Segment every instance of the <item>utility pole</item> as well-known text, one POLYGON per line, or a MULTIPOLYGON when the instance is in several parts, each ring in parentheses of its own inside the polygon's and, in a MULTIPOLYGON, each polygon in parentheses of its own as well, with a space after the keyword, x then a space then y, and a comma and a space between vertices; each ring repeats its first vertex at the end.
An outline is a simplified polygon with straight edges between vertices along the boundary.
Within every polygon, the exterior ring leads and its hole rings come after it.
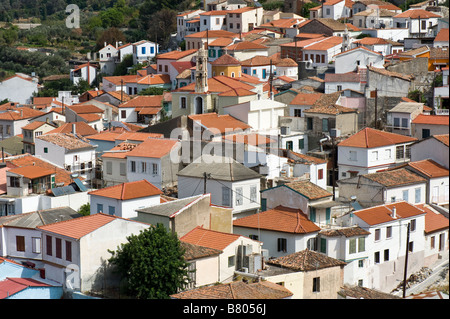
POLYGON ((375 88, 375 129, 378 129, 378 124, 377 126, 378 121, 378 117, 377 112, 378 114, 377 106, 378 94, 378 90, 379 89, 375 88))
POLYGON ((405 298, 406 294, 406 288, 407 272, 408 256, 409 250, 409 246, 410 228, 410 223, 408 223, 407 228, 407 236, 406 245, 405 264, 404 271, 403 290, 403 298, 405 298))
POLYGON ((331 176, 332 178, 333 200, 335 200, 335 180, 336 162, 336 152, 335 137, 331 137, 332 143, 332 176, 331 176))

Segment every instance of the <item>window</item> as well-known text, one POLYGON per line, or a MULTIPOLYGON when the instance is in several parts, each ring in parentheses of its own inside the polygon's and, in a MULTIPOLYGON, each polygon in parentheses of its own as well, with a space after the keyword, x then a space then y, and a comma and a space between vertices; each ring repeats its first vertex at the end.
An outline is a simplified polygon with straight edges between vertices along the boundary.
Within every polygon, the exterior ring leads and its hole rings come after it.
POLYGON ((114 216, 115 214, 115 206, 108 206, 108 211, 109 215, 110 215, 114 216))
POLYGON ((44 153, 48 153, 48 148, 46 147, 44 147, 44 153))
POLYGON ((391 149, 386 149, 385 152, 385 159, 390 159, 391 157, 391 149))
POLYGON ((349 245, 349 254, 357 253, 356 252, 356 238, 352 238, 351 240, 350 238, 349 245))
POLYGON ((316 63, 320 63, 320 55, 318 54, 316 54, 316 60, 315 61, 316 63))
POLYGON ((40 254, 41 252, 41 238, 39 237, 32 237, 32 252, 40 254))
POLYGON ((421 201, 421 188, 416 188, 415 191, 415 203, 420 203, 421 201))
POLYGON ((230 23, 229 26, 230 29, 233 29, 233 23, 230 23))
POLYGON ((435 236, 433 236, 431 237, 430 248, 433 249, 435 248, 435 236))
POLYGON ((326 10, 326 14, 327 16, 330 15, 330 8, 327 8, 326 10))
POLYGON ((386 238, 391 238, 392 236, 392 226, 388 226, 387 228, 386 226, 386 238))
POLYGON ((155 50, 155 48, 153 47, 150 48, 150 53, 153 54, 154 54, 155 50))
POLYGON ((56 258, 62 258, 62 240, 59 238, 55 238, 55 246, 56 250, 55 254, 56 258))
POLYGON ((316 212, 315 208, 311 207, 310 208, 310 215, 309 217, 310 221, 315 222, 316 222, 316 212))
POLYGON ((408 251, 412 253, 413 251, 413 242, 409 242, 408 249, 408 251))
POLYGON ((325 55, 321 55, 321 63, 323 63, 324 65, 325 61, 325 55))
POLYGON ((404 149, 403 145, 401 146, 397 146, 396 149, 396 159, 403 159, 404 157, 404 149))
POLYGON ((130 164, 131 167, 130 168, 131 172, 136 172, 136 163, 135 161, 131 161, 130 164))
POLYGON ((147 171, 147 163, 145 162, 141 162, 141 171, 142 173, 146 173, 147 171))
POLYGON ((207 25, 207 20, 205 19, 203 19, 203 24, 206 25, 207 25))
POLYGON ((222 205, 225 206, 230 206, 230 191, 228 187, 222 187, 222 205))
POLYGON ((376 229, 375 232, 375 241, 376 241, 380 240, 381 236, 379 235, 381 235, 381 231, 380 229, 376 229))
POLYGON ((66 254, 66 260, 68 261, 72 261, 72 242, 68 241, 65 241, 65 244, 66 248, 65 246, 66 250, 65 248, 66 254))
POLYGON ((293 150, 293 141, 286 141, 286 149, 291 150, 293 150))
POLYGON ((426 20, 422 20, 421 23, 421 29, 425 30, 426 28, 426 20))
POLYGON ((326 254, 327 242, 328 241, 324 238, 321 238, 320 241, 320 252, 326 254))
POLYGON ((236 187, 236 206, 244 205, 243 204, 243 191, 242 187, 238 187, 237 189, 236 187))
POLYGON ((389 261, 389 249, 385 249, 384 252, 384 261, 389 261))
POLYGON ((357 159, 357 152, 355 151, 349 151, 349 160, 352 161, 356 161, 357 159))
POLYGON ((318 172, 318 179, 321 180, 323 179, 323 169, 319 169, 318 172))
POLYGON ((120 174, 121 176, 125 176, 126 174, 126 164, 124 163, 120 163, 120 174))
POLYGON ((358 262, 358 266, 359 268, 363 268, 364 266, 364 260, 359 260, 358 262))
POLYGON ((410 221, 410 231, 415 231, 416 229, 416 220, 414 219, 410 221))
POLYGON ((10 183, 10 187, 20 187, 20 179, 19 177, 15 177, 11 176, 9 177, 10 183))
POLYGON ((301 109, 294 109, 294 117, 301 117, 301 109))
POLYGON ((126 114, 126 110, 121 110, 121 118, 125 119, 127 117, 126 114))
POLYGON ((358 240, 358 252, 364 252, 365 250, 365 237, 359 237, 358 240))
POLYGON ((410 159, 411 157, 411 145, 406 145, 405 148, 405 157, 406 159, 410 159))
POLYGON ((376 263, 380 263, 380 252, 375 252, 374 257, 374 262, 376 263))
POLYGON ((422 129, 422 139, 429 137, 431 135, 430 130, 431 129, 422 129))
POLYGON ((304 139, 299 139, 298 141, 299 145, 298 148, 302 150, 303 148, 304 150, 304 139))
POLYGON ((267 75, 267 71, 268 70, 264 69, 262 71, 262 78, 265 79, 267 75))
POLYGON ((152 163, 152 174, 154 175, 158 175, 158 164, 154 163, 152 163))
POLYGON ((372 160, 374 161, 378 161, 378 151, 372 151, 372 160))
POLYGON ((111 161, 107 161, 106 164, 106 174, 108 175, 112 175, 112 163, 111 161))
POLYGON ((285 238, 278 238, 277 241, 277 251, 280 252, 280 251, 282 252, 286 252, 287 250, 287 239, 285 238))
POLYGON ((165 72, 168 72, 168 65, 165 65, 165 69, 164 67, 165 72))
POLYGON ((402 128, 408 128, 408 119, 406 118, 402 118, 402 125, 401 123, 402 128))
POLYGON ((52 256, 52 237, 48 235, 46 235, 46 253, 48 256, 52 256))
POLYGON ((97 213, 99 213, 103 212, 103 204, 97 204, 97 213))
POLYGON ((322 131, 324 132, 328 132, 329 128, 328 126, 329 122, 328 124, 328 119, 322 119, 322 131))
POLYGON ((313 251, 317 251, 317 239, 319 238, 315 237, 317 238, 312 238, 308 239, 307 243, 307 247, 308 249, 313 251))
POLYGON ((360 279, 358 281, 358 286, 362 287, 363 285, 363 281, 364 280, 360 279))
POLYGON ((250 189, 250 200, 252 203, 256 203, 257 201, 257 186, 251 186, 250 189))
POLYGON ((186 106, 187 102, 186 97, 181 97, 180 104, 180 108, 182 109, 186 109, 186 106))
POLYGON ((142 47, 141 50, 142 55, 146 54, 146 48, 144 47, 142 47))
POLYGON ((316 277, 314 278, 313 279, 313 292, 320 292, 320 277, 316 277))
POLYGON ((313 118, 308 117, 307 120, 307 130, 313 130, 313 118))
POLYGON ((16 236, 16 251, 25 252, 25 237, 23 236, 16 236))
POLYGON ((337 91, 342 91, 342 85, 337 85, 337 91))
POLYGON ((407 190, 403 190, 402 193, 402 198, 404 201, 408 201, 409 193, 409 191, 407 190))
POLYGON ((228 267, 234 267, 235 265, 235 256, 229 256, 228 259, 228 267))
POLYGON ((392 196, 391 199, 392 204, 393 203, 396 202, 396 196, 392 196))
POLYGON ((236 26, 237 29, 240 29, 240 23, 237 23, 236 26))

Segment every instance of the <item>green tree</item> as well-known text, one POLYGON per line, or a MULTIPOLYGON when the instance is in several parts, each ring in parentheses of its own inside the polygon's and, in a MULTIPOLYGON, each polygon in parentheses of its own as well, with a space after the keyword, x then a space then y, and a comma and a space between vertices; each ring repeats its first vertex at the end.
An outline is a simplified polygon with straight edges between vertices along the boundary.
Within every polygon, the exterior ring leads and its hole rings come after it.
POLYGON ((116 251, 109 251, 112 255, 109 261, 116 269, 118 273, 126 282, 127 293, 130 297, 140 299, 168 299, 170 295, 175 293, 180 289, 184 288, 187 283, 188 270, 187 269, 188 264, 183 257, 184 253, 176 234, 167 231, 163 224, 158 224, 142 231, 139 235, 132 235, 127 238, 128 242, 120 245, 116 251))
POLYGON ((84 216, 86 216, 90 215, 90 203, 87 203, 83 205, 79 208, 78 213, 84 216))
POLYGON ((124 56, 122 62, 119 63, 116 67, 114 71, 113 75, 116 76, 126 75, 128 72, 128 68, 133 66, 133 56, 132 54, 128 54, 124 56))

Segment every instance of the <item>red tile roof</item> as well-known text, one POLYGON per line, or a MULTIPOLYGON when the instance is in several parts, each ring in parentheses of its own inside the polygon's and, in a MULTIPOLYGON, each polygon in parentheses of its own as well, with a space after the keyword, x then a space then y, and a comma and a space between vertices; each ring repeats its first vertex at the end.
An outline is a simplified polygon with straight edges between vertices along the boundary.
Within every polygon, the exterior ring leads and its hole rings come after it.
POLYGON ((236 59, 228 54, 224 54, 212 62, 211 61, 211 65, 222 65, 241 65, 240 61, 236 59))
POLYGON ((416 206, 404 201, 393 203, 392 204, 382 205, 356 211, 353 214, 365 222, 370 225, 376 225, 392 221, 403 218, 408 218, 425 214, 425 212, 416 206), (396 214, 397 218, 392 217, 394 206, 396 209, 396 214))
POLYGON ((4 299, 10 297, 19 292, 30 287, 50 287, 50 285, 36 280, 31 278, 7 278, 0 282, 0 299, 4 299))
POLYGON ((271 143, 275 141, 265 136, 257 134, 258 133, 251 133, 249 134, 229 134, 224 136, 223 139, 232 141, 238 143, 242 143, 256 146, 261 145, 266 145, 271 143))
POLYGON ((442 134, 438 135, 433 135, 432 137, 436 139, 441 142, 447 146, 449 146, 450 145, 449 138, 449 134, 442 134))
POLYGON ((440 125, 444 125, 449 126, 449 116, 439 115, 430 115, 420 114, 411 122, 414 124, 427 124, 440 125))
MULTIPOLYGON (((68 220, 58 222, 42 226, 37 227, 38 229, 65 236, 75 239, 79 239, 96 230, 117 219, 124 219, 119 217, 111 215, 107 215, 102 213, 98 213, 92 215, 84 216, 68 220)), ((125 220, 132 222, 136 222, 126 219, 125 220)))
POLYGON ((241 41, 243 42, 238 42, 234 44, 229 45, 224 49, 227 50, 232 51, 251 50, 267 50, 268 48, 269 47, 260 44, 248 41, 241 41))
POLYGON ((13 111, 9 111, 2 113, 0 113, 0 120, 14 121, 32 118, 33 117, 35 117, 46 114, 46 113, 26 107, 19 107, 21 108, 17 108, 13 111))
POLYGON ((50 175, 55 174, 55 170, 47 169, 43 169, 42 167, 30 165, 30 166, 19 167, 10 169, 9 172, 12 173, 17 174, 29 179, 34 179, 50 175))
POLYGON ((186 242, 192 244, 215 249, 223 250, 241 237, 241 235, 222 232, 206 229, 198 225, 197 227, 179 239, 183 242, 186 242))
POLYGON ((425 233, 428 234, 438 231, 441 231, 449 228, 449 220, 445 217, 439 213, 433 210, 429 205, 425 204, 421 204, 419 205, 414 205, 417 207, 421 209, 426 213, 425 218, 425 233))
POLYGON ((426 180, 417 174, 410 171, 404 168, 398 168, 400 169, 387 170, 369 174, 362 175, 366 178, 382 185, 386 187, 395 187, 405 185, 415 184, 422 183, 426 183, 426 180))
POLYGON ((140 107, 138 108, 145 107, 161 107, 164 96, 162 95, 151 95, 147 96, 137 96, 132 99, 121 104, 117 107, 122 108, 129 107, 133 108, 140 107))
POLYGON ((421 19, 434 18, 441 18, 441 16, 426 10, 420 9, 410 9, 394 16, 394 18, 405 18, 416 19, 423 18, 421 19))
POLYGON ((312 106, 322 95, 322 93, 298 93, 290 103, 290 105, 303 105, 312 106))
POLYGON ((161 190, 146 180, 144 179, 140 181, 129 182, 104 188, 89 192, 88 194, 93 195, 104 197, 112 198, 120 200, 127 200, 146 197, 159 195, 163 193, 161 190))
POLYGON ((398 144, 412 142, 417 141, 416 138, 409 137, 402 135, 378 130, 370 128, 365 128, 343 141, 338 144, 338 146, 342 146, 364 148, 372 148, 398 144))
POLYGON ((434 42, 449 42, 449 28, 444 28, 439 31, 439 32, 436 36, 434 40, 434 42))
POLYGON ((75 132, 77 135, 86 136, 91 135, 99 133, 98 132, 88 124, 85 122, 73 122, 71 123, 66 123, 55 129, 50 131, 45 134, 60 133, 73 133, 73 125, 75 125, 75 132))
POLYGON ((321 269, 333 267, 344 267, 347 263, 343 261, 330 257, 322 253, 317 252, 306 249, 291 254, 267 261, 268 264, 276 265, 281 267, 290 269, 296 271, 316 271, 317 269, 321 269))
POLYGON ((430 178, 433 178, 449 176, 449 170, 434 161, 435 160, 428 159, 424 160, 412 162, 409 162, 408 165, 409 166, 424 174, 430 178))
POLYGON ((233 226, 252 228, 297 234, 305 234, 320 231, 320 228, 307 218, 307 216, 299 209, 295 209, 279 205, 273 209, 262 212, 234 220, 233 222, 233 226))
POLYGON ((216 129, 220 131, 220 133, 225 133, 227 129, 233 130, 237 129, 241 129, 243 130, 251 128, 249 125, 235 118, 230 115, 219 115, 213 112, 211 113, 193 115, 189 115, 189 118, 196 122, 201 123, 201 125, 209 129, 216 129))
POLYGON ((303 181, 301 181, 291 182, 284 185, 288 187, 304 196, 311 200, 314 200, 327 197, 331 197, 333 193, 331 193, 317 185, 307 180, 303 181))
POLYGON ((171 150, 178 144, 178 140, 163 139, 151 138, 146 140, 137 146, 126 155, 129 156, 144 157, 155 158, 160 158, 170 153, 171 150))

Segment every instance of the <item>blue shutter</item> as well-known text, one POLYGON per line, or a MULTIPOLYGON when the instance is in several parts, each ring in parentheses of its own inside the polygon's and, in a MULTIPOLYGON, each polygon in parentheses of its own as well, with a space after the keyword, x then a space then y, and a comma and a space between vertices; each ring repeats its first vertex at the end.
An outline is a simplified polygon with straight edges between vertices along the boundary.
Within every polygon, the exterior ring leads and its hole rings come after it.
POLYGON ((309 218, 312 222, 316 222, 316 212, 315 208, 311 207, 310 208, 310 218, 309 218))
POLYGON ((261 198, 261 210, 262 212, 267 210, 267 199, 265 198, 261 198))
POLYGON ((331 208, 326 208, 326 224, 330 224, 331 214, 331 208))

